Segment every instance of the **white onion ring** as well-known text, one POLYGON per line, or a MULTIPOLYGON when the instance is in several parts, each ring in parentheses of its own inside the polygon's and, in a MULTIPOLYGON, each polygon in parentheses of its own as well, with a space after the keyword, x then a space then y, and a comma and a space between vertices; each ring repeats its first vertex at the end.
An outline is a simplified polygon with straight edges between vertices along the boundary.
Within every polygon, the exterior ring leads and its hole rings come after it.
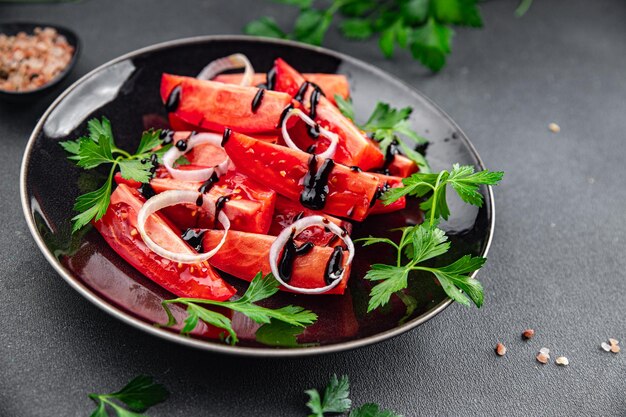
MULTIPOLYGON (((154 252, 160 256, 175 262, 190 264, 200 263, 209 259, 218 251, 224 243, 230 227, 230 222, 227 216, 221 211, 217 218, 224 228, 224 234, 218 245, 209 252, 198 254, 178 253, 165 249, 152 240, 145 230, 145 224, 148 218, 153 214, 164 208, 185 203, 196 204, 197 199, 203 194, 197 191, 185 190, 169 190, 154 196, 147 200, 139 211, 137 218, 137 227, 138 231, 146 245, 154 252)), ((215 209, 214 204, 208 204, 204 201, 202 207, 208 210, 211 215, 215 216, 215 209)))
POLYGON ((335 224, 329 221, 322 216, 314 215, 302 218, 283 230, 277 237, 270 248, 269 258, 271 271, 278 282, 284 287, 298 293, 307 294, 320 294, 329 291, 338 285, 343 279, 346 270, 353 260, 355 249, 352 240, 345 231, 335 224), (279 255, 292 234, 296 236, 304 230, 312 226, 319 226, 328 228, 341 239, 346 244, 349 255, 344 264, 343 269, 339 276, 330 284, 326 286, 318 288, 305 288, 297 287, 287 284, 280 276, 278 268, 278 261, 279 255))
MULTIPOLYGON (((292 140, 287 130, 287 121, 293 116, 297 116, 312 128, 318 124, 308 116, 300 109, 293 108, 287 112, 283 120, 281 128, 283 139, 289 148, 300 150, 292 140)), ((334 157, 339 139, 338 135, 319 126, 320 135, 326 138, 330 141, 329 147, 323 152, 316 155, 324 159, 334 157)))
POLYGON ((236 53, 213 61, 203 68, 196 78, 204 80, 210 80, 219 74, 225 71, 244 68, 244 74, 240 84, 242 86, 250 86, 252 82, 254 73, 254 69, 246 56, 240 53, 236 53))
POLYGON ((187 147, 185 151, 181 151, 174 145, 167 151, 163 157, 163 163, 170 175, 175 179, 185 181, 202 182, 208 180, 216 171, 220 176, 227 171, 230 160, 227 154, 224 161, 215 167, 192 170, 181 170, 173 167, 175 161, 196 146, 202 144, 210 144, 214 146, 222 148, 221 144, 223 137, 215 133, 204 133, 193 134, 187 141, 187 147))

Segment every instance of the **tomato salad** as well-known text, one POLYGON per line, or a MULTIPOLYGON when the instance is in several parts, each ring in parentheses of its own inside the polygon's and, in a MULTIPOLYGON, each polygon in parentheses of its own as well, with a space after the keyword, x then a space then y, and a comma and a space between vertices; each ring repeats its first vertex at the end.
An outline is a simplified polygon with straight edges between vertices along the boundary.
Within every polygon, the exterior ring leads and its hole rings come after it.
POLYGON ((159 158, 155 155, 141 164, 151 164, 151 179, 144 183, 125 178, 118 172, 115 176, 116 187, 104 216, 92 222, 113 250, 148 278, 177 296, 221 301, 230 299, 237 291, 220 276, 220 272, 251 282, 257 273, 272 273, 284 291, 307 294, 344 294, 355 250, 350 234, 353 222, 361 222, 370 216, 402 209, 407 205, 404 197, 387 206, 378 199, 391 187, 402 186, 402 178, 418 171, 418 166, 389 147, 386 153, 337 108, 335 97, 349 98, 349 84, 345 76, 336 74, 301 74, 279 57, 267 74, 256 74, 245 56, 236 54, 211 62, 196 78, 166 73, 162 75, 160 93, 172 129, 160 131, 161 146, 173 145, 159 158), (226 70, 244 68, 241 74, 221 74, 226 70))

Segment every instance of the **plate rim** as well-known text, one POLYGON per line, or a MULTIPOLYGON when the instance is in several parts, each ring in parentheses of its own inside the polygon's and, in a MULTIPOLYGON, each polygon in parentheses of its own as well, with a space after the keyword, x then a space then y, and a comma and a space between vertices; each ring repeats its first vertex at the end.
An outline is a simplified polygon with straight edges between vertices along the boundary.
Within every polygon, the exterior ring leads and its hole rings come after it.
MULTIPOLYGON (((453 302, 450 298, 446 298, 429 311, 395 328, 359 339, 329 345, 289 349, 224 345, 191 338, 156 327, 122 310, 98 295, 77 279, 56 259, 37 230, 32 213, 27 187, 27 173, 35 141, 50 114, 64 98, 80 85, 97 73, 108 67, 143 54, 167 48, 217 41, 239 41, 265 43, 271 43, 309 50, 329 55, 357 66, 362 67, 379 76, 390 79, 409 91, 411 95, 417 96, 427 102, 446 119, 457 131, 461 139, 478 162, 479 168, 485 169, 484 163, 473 144, 454 120, 425 94, 396 76, 360 59, 322 47, 303 44, 295 41, 243 35, 204 35, 176 39, 158 43, 131 51, 98 66, 81 77, 60 94, 50 105, 39 119, 29 138, 25 148, 20 170, 20 198, 23 212, 30 232, 40 250, 48 262, 65 281, 82 296, 96 306, 121 321, 156 337, 185 346, 207 351, 231 355, 254 357, 302 357, 346 351, 382 342, 404 333, 422 324, 439 314, 453 302)), ((487 185, 488 209, 490 213, 489 232, 484 250, 481 256, 487 256, 493 240, 495 225, 495 205, 492 187, 487 185)), ((475 278, 479 271, 475 271, 471 276, 475 278)))

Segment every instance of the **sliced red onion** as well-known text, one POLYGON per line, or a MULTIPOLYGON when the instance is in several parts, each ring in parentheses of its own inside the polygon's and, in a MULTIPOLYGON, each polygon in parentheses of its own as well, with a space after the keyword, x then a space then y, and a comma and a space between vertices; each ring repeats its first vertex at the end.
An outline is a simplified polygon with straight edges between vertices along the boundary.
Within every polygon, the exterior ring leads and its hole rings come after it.
POLYGON ((335 224, 329 221, 322 216, 314 215, 302 218, 283 230, 277 237, 270 248, 269 258, 271 271, 278 282, 286 288, 298 293, 307 294, 320 294, 329 291, 338 285, 342 281, 344 273, 353 260, 355 249, 352 240, 345 231, 335 224), (327 228, 341 239, 346 244, 349 255, 344 264, 342 271, 331 284, 318 288, 305 288, 297 287, 287 284, 280 276, 278 268, 279 256, 292 234, 296 236, 304 230, 313 226, 318 226, 327 228))
POLYGON ((254 69, 247 57, 239 53, 217 59, 211 62, 198 74, 197 79, 210 80, 214 78, 219 74, 225 71, 244 68, 244 75, 240 83, 241 86, 250 86, 252 82, 254 73, 254 69))
POLYGON ((219 176, 227 171, 230 160, 226 154, 225 160, 215 167, 192 170, 181 170, 173 167, 175 161, 187 152, 200 144, 209 144, 221 148, 222 135, 204 132, 192 135, 187 141, 187 146, 184 152, 179 150, 176 146, 172 146, 163 157, 163 164, 174 179, 185 181, 202 182, 208 180, 216 171, 219 176))
MULTIPOLYGON (((283 138, 288 147, 300 150, 292 140, 287 129, 287 121, 293 116, 297 116, 312 128, 318 124, 301 110, 295 108, 290 110, 289 110, 283 120, 281 128, 283 138)), ((323 152, 316 155, 324 159, 329 158, 333 158, 335 154, 339 138, 336 134, 320 127, 319 129, 320 135, 326 138, 330 141, 329 147, 323 152)))
MULTIPOLYGON (((160 256, 175 262, 190 264, 200 263, 209 259, 216 253, 217 253, 224 243, 230 227, 230 222, 227 216, 223 212, 219 212, 217 219, 224 228, 224 233, 222 238, 218 245, 209 252, 199 254, 179 253, 168 250, 162 247, 152 240, 145 230, 145 226, 146 222, 151 215, 164 208, 180 204, 196 204, 198 198, 202 195, 200 192, 188 190, 169 190, 154 196, 147 200, 138 213, 137 222, 137 228, 141 237, 147 246, 154 252, 160 256)), ((209 202, 209 199, 204 199, 202 207, 210 212, 210 214, 215 215, 215 205, 209 202)))

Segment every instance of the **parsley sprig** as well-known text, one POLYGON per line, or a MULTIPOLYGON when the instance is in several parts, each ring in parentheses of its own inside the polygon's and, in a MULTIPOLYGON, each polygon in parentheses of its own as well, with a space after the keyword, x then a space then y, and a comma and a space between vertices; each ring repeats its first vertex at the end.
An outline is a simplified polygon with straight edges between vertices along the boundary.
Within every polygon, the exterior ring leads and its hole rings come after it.
MULTIPOLYGON (((378 102, 374 110, 368 119, 364 124, 357 124, 357 126, 370 135, 374 139, 379 142, 379 146, 382 152, 386 154, 388 147, 394 144, 400 148, 403 154, 416 163, 419 167, 421 172, 430 172, 430 168, 424 156, 411 147, 404 141, 400 139, 400 135, 408 139, 416 145, 422 145, 428 142, 425 138, 416 133, 411 127, 408 121, 413 110, 411 106, 398 109, 391 107, 388 103, 378 102)), ((335 100, 342 114, 356 123, 355 118, 355 114, 351 99, 345 100, 339 95, 335 95, 335 100)))
POLYGON ((348 376, 344 375, 338 378, 335 373, 331 378, 324 391, 323 397, 321 396, 317 389, 311 389, 304 392, 309 395, 309 400, 306 404, 312 413, 309 417, 324 417, 326 413, 344 413, 350 411, 349 417, 403 417, 389 410, 381 410, 377 404, 369 403, 362 406, 351 411, 352 402, 349 397, 350 393, 350 385, 348 376))
POLYGON ((273 0, 276 2, 299 7, 299 14, 295 21, 292 32, 288 33, 281 29, 275 20, 270 17, 265 17, 249 23, 244 29, 247 34, 296 40, 317 45, 321 44, 336 15, 341 14, 343 18, 339 26, 342 34, 347 38, 357 40, 364 40, 377 36, 380 49, 386 58, 393 57, 396 47, 408 49, 414 58, 433 71, 438 71, 445 65, 447 56, 451 53, 452 38, 454 34, 452 26, 481 27, 483 24, 477 4, 479 0, 390 0, 386 1, 370 0, 273 0))
POLYGON ((484 199, 478 188, 482 185, 495 185, 503 178, 503 172, 492 172, 487 170, 475 172, 473 167, 455 164, 450 172, 445 170, 438 173, 417 173, 403 180, 404 187, 390 189, 381 197, 384 203, 389 204, 406 195, 422 197, 432 193, 421 205, 427 219, 423 224, 401 228, 402 234, 398 244, 390 239, 371 237, 360 239, 364 246, 376 244, 388 244, 396 249, 396 265, 373 264, 364 278, 378 283, 371 289, 368 312, 388 303, 392 295, 405 289, 408 285, 409 274, 418 271, 432 273, 450 298, 464 305, 470 305, 470 300, 478 307, 482 306, 484 299, 483 288, 479 281, 472 277, 472 273, 484 265, 486 258, 467 255, 448 265, 435 267, 424 263, 448 252, 451 246, 444 231, 437 227, 440 218, 448 219, 450 214, 446 198, 446 188, 448 184, 455 190, 464 202, 481 207, 484 199))
POLYGON ((146 415, 140 414, 149 408, 165 400, 169 395, 167 389, 161 384, 154 383, 153 378, 145 375, 140 375, 135 378, 119 391, 108 394, 98 394, 92 393, 87 396, 97 403, 97 407, 91 415, 91 417, 108 417, 107 408, 110 408, 119 417, 141 417, 146 415), (126 405, 128 409, 119 404, 118 401, 126 405))
POLYGON ((130 153, 118 147, 115 143, 110 121, 105 117, 101 119, 91 119, 88 123, 88 135, 69 141, 59 143, 69 155, 69 159, 85 170, 90 170, 100 166, 110 164, 109 172, 105 183, 98 189, 81 195, 75 200, 74 210, 80 213, 72 218, 73 224, 71 232, 75 232, 93 220, 98 220, 105 214, 110 202, 110 198, 114 174, 118 168, 123 178, 135 180, 142 183, 148 182, 151 177, 151 167, 150 158, 154 153, 159 159, 171 145, 165 146, 155 152, 151 151, 162 143, 159 138, 160 130, 149 130, 143 133, 135 155, 130 153))
MULTIPOLYGON (((162 305, 168 316, 168 323, 164 326, 174 326, 177 322, 170 309, 169 304, 180 304, 186 306, 187 315, 180 333, 187 334, 194 330, 200 321, 227 331, 231 344, 236 344, 238 339, 230 318, 221 313, 204 307, 205 305, 226 308, 243 314, 257 323, 262 324, 261 328, 267 333, 268 327, 277 321, 296 328, 303 328, 315 322, 317 318, 316 314, 301 307, 289 305, 278 309, 271 309, 255 304, 270 297, 279 291, 279 284, 272 274, 264 276, 259 272, 251 282, 248 288, 241 298, 234 301, 218 301, 194 298, 178 298, 163 301, 162 305)), ((295 343, 295 334, 293 338, 295 343)))

